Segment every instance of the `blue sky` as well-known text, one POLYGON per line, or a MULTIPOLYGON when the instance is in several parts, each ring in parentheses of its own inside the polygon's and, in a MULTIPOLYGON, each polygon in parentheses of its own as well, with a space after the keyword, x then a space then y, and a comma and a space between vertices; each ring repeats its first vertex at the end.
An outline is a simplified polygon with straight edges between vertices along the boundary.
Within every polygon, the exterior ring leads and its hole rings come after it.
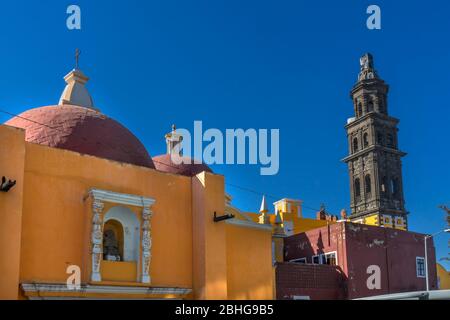
MULTIPOLYGON (((97 106, 106 114, 120 121, 139 137, 153 156, 165 152, 164 135, 173 123, 191 130, 194 120, 202 120, 205 128, 280 128, 280 173, 275 176, 260 176, 258 166, 215 166, 213 170, 226 176, 227 182, 276 196, 302 199, 308 208, 318 208, 325 202, 328 211, 337 214, 343 208, 349 208, 349 182, 346 165, 339 161, 346 156, 347 142, 344 127, 347 118, 353 116, 349 92, 357 77, 360 55, 367 51, 373 54, 378 72, 390 85, 390 114, 401 119, 399 136, 400 148, 409 154, 403 161, 406 205, 410 213, 410 230, 431 234, 446 227, 444 212, 436 207, 440 204, 450 204, 449 136, 450 66, 449 20, 450 5, 448 1, 247 1, 227 0, 205 1, 83 1, 4 1, 0 8, 0 36, 2 43, 0 54, 0 107, 16 114, 32 107, 56 104, 64 86, 63 77, 74 65, 74 51, 78 46, 82 51, 80 67, 91 78, 89 89, 97 106), (82 31, 70 31, 65 27, 66 7, 77 3, 82 9, 82 31), (382 9, 382 30, 371 31, 366 28, 366 7, 377 3, 382 9)), ((235 204, 245 210, 258 210, 261 196, 228 186, 227 191, 233 195, 235 204)), ((441 235, 436 241, 438 259, 447 256, 447 235, 441 235)), ((314 210, 304 208, 305 216, 314 216, 314 210)), ((6 121, 8 116, 0 114, 0 121, 6 121)))

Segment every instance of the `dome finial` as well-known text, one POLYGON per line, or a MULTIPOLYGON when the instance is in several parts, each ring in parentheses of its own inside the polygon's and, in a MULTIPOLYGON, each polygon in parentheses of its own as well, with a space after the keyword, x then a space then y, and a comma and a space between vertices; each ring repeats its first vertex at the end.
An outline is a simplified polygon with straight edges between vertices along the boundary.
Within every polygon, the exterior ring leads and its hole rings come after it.
POLYGON ((172 155, 182 156, 181 143, 183 139, 183 136, 177 133, 176 130, 176 126, 172 124, 172 131, 169 133, 165 135, 166 142, 167 146, 167 154, 172 155))
POLYGON ((79 59, 81 52, 77 47, 75 54, 75 68, 67 74, 64 78, 66 82, 66 86, 60 98, 59 105, 74 105, 92 109, 99 111, 94 105, 92 98, 89 93, 85 86, 89 79, 79 68, 79 59))

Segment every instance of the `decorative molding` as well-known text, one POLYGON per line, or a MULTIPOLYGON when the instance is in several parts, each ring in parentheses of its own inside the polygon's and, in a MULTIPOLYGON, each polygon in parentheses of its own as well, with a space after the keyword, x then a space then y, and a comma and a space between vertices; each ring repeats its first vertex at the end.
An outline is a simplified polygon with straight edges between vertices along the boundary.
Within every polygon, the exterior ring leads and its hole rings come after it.
POLYGON ((103 257, 103 217, 102 213, 104 208, 104 202, 135 206, 143 208, 142 215, 142 241, 141 239, 142 249, 140 255, 142 267, 141 274, 141 283, 151 284, 150 270, 152 241, 151 238, 151 228, 150 219, 152 216, 151 206, 156 202, 151 198, 127 194, 123 194, 105 190, 96 189, 92 188, 88 193, 93 199, 93 203, 92 208, 93 212, 91 236, 91 257, 92 263, 91 280, 97 282, 102 281, 100 267, 100 263, 103 257))
POLYGON ((233 219, 225 221, 225 223, 233 225, 240 227, 252 228, 262 230, 264 231, 268 231, 272 232, 272 226, 270 225, 265 225, 253 222, 235 219, 233 219))
POLYGON ((103 202, 94 199, 92 206, 93 215, 92 218, 91 243, 91 258, 92 262, 91 281, 101 281, 100 264, 102 259, 103 251, 103 217, 102 213, 104 208, 103 202))
POLYGON ((142 258, 142 262, 141 283, 151 283, 151 280, 149 272, 151 260, 151 249, 152 245, 151 232, 151 228, 150 219, 153 214, 149 207, 143 207, 142 218, 142 255, 141 260, 142 258))
POLYGON ((103 190, 97 189, 90 189, 89 193, 93 198, 95 200, 106 202, 121 204, 126 205, 130 205, 140 207, 150 207, 156 202, 152 198, 134 195, 118 193, 110 191, 103 190))
MULTIPOLYGON (((141 287, 119 286, 109 286, 87 285, 82 285, 79 290, 70 290, 66 284, 56 284, 34 283, 24 283, 20 285, 25 292, 25 294, 34 293, 58 293, 65 294, 69 293, 76 294, 127 294, 140 294, 144 295, 147 294, 162 295, 166 294, 177 295, 183 295, 190 294, 193 290, 190 288, 160 287, 141 287)), ((36 299, 45 299, 45 297, 40 296, 36 299)), ((50 298, 57 298, 55 297, 47 297, 50 298)))

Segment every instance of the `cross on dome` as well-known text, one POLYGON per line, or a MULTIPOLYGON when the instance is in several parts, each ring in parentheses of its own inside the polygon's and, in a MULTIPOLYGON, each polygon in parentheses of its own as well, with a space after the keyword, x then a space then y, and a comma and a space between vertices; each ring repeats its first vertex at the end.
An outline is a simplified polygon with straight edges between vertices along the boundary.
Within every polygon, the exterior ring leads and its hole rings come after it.
POLYGON ((79 49, 76 49, 75 54, 75 68, 67 74, 64 78, 66 82, 66 86, 60 98, 59 105, 73 105, 88 108, 99 111, 94 105, 93 100, 87 89, 85 85, 90 80, 79 68, 79 59, 81 52, 79 49))

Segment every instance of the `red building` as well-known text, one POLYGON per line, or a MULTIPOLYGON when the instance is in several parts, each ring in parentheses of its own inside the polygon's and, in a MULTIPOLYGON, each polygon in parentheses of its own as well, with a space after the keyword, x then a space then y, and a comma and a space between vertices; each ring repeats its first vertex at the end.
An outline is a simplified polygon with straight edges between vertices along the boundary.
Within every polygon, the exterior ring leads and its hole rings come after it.
MULTIPOLYGON (((386 294, 425 290, 425 278, 424 239, 425 235, 411 232, 346 222, 339 222, 325 227, 319 228, 285 238, 284 243, 284 263, 278 264, 277 269, 277 299, 284 299, 308 298, 313 299, 349 299, 386 294)), ((437 290, 437 281, 434 245, 432 239, 428 239, 428 260, 430 290, 437 290)))

